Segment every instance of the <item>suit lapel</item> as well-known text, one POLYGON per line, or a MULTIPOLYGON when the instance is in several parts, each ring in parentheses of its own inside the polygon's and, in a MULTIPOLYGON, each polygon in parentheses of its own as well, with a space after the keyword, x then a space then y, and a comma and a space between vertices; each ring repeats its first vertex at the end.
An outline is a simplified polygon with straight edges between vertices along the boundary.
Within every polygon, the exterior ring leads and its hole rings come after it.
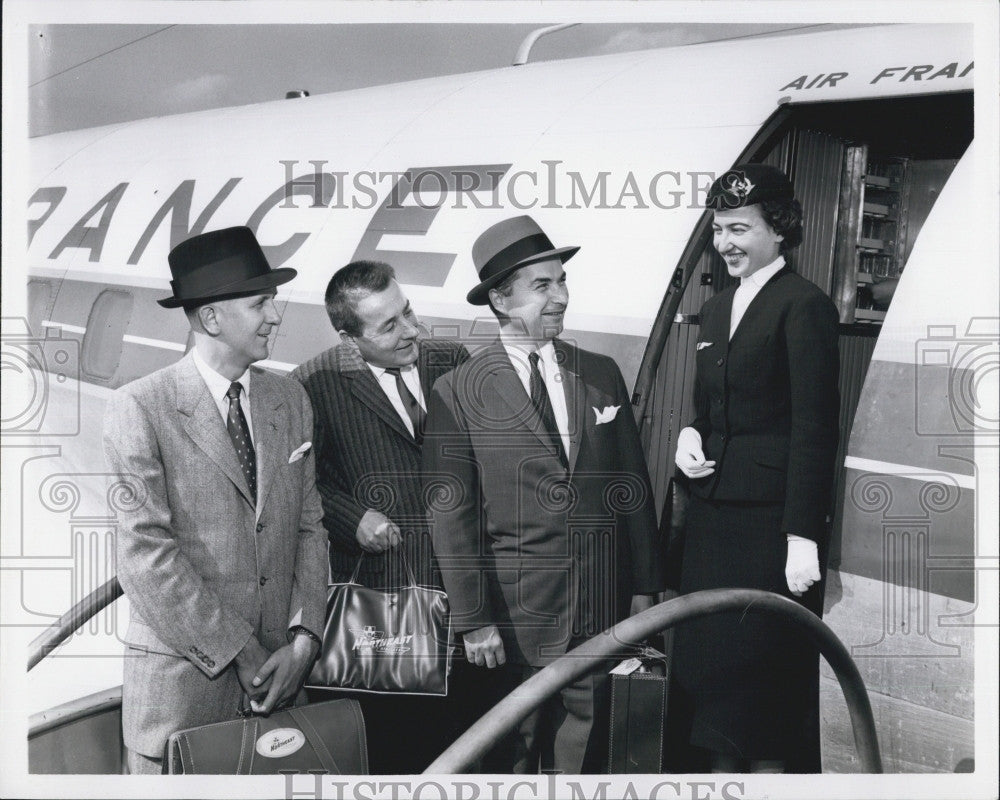
POLYGON ((426 405, 429 401, 434 381, 438 374, 432 374, 433 369, 429 364, 428 354, 430 349, 422 344, 419 350, 419 354, 417 364, 419 380, 426 405))
POLYGON ((549 436, 524 387, 503 345, 498 341, 485 350, 480 358, 485 359, 489 369, 482 370, 488 378, 482 393, 482 401, 494 420, 510 420, 533 433, 540 443, 548 450, 553 450, 549 436))
POLYGON ((564 377, 562 384, 564 388, 569 420, 570 448, 568 455, 569 473, 573 473, 580 450, 586 422, 586 386, 579 366, 576 349, 557 339, 554 344, 558 352, 562 354, 560 369, 564 377))
MULTIPOLYGON (((748 327, 748 322, 755 314, 759 314, 761 309, 766 306, 766 301, 762 296, 782 277, 791 271, 787 264, 763 285, 751 301, 745 310, 739 324, 733 334, 730 344, 735 341, 742 331, 748 327)), ((731 313, 733 298, 729 299, 729 315, 727 315, 727 322, 731 317, 731 313)))
POLYGON ((367 407, 390 427, 412 445, 416 447, 416 442, 402 421, 386 395, 376 380, 371 370, 357 351, 345 344, 339 346, 337 350, 338 364, 341 374, 350 379, 350 388, 352 396, 367 407))
POLYGON ((258 507, 262 510, 269 492, 275 481, 276 472, 287 449, 282 447, 277 422, 281 418, 281 408, 285 404, 280 395, 272 391, 268 377, 258 370, 251 368, 251 388, 250 395, 253 430, 258 469, 258 507))
POLYGON ((709 341, 724 345, 719 352, 725 353, 728 349, 730 341, 729 333, 736 286, 726 289, 720 300, 718 314, 711 320, 707 330, 703 331, 699 338, 703 341, 709 341))
POLYGON ((190 353, 178 363, 177 384, 178 411, 185 416, 184 428, 194 442, 222 471, 233 483, 252 508, 254 504, 246 480, 240 468, 234 447, 218 409, 193 361, 194 356, 190 353))

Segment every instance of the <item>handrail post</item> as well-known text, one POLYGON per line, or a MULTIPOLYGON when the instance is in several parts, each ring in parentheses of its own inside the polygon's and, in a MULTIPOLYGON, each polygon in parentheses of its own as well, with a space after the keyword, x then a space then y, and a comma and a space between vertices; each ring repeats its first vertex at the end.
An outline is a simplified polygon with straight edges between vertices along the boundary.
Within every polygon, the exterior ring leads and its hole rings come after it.
POLYGON ((514 60, 511 66, 520 66, 526 64, 529 59, 531 50, 538 39, 546 35, 576 26, 581 23, 565 23, 544 27, 533 31, 521 42, 514 60))

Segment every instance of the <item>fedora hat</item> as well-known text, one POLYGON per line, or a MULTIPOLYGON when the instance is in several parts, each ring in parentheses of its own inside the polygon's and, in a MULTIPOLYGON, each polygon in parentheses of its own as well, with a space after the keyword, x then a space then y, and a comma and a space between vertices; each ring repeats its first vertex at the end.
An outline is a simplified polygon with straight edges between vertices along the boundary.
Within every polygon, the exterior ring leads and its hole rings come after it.
POLYGON ((172 276, 171 285, 174 295, 157 301, 160 306, 168 308, 199 306, 211 301, 262 293, 292 280, 298 272, 290 268, 271 269, 254 234, 248 227, 240 226, 217 230, 194 236, 180 243, 169 252, 168 260, 172 276))
POLYGON ((564 263, 579 250, 578 246, 555 248, 541 228, 530 216, 524 215, 499 222, 489 228, 478 237, 472 248, 473 261, 481 282, 468 293, 467 300, 474 305, 488 305, 489 291, 517 269, 542 261, 557 258, 564 263))

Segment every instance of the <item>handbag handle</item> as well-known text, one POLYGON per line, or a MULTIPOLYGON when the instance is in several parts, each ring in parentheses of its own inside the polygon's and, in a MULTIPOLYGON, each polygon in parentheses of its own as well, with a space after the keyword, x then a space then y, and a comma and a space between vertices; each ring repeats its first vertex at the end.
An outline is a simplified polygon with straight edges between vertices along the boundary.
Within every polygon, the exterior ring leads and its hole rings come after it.
MULTIPOLYGON (((416 588, 417 584, 416 579, 408 560, 405 551, 401 543, 399 547, 399 557, 406 571, 409 582, 408 586, 416 588)), ((351 576, 350 583, 357 584, 362 562, 366 554, 363 552, 359 557, 353 572, 351 576)))

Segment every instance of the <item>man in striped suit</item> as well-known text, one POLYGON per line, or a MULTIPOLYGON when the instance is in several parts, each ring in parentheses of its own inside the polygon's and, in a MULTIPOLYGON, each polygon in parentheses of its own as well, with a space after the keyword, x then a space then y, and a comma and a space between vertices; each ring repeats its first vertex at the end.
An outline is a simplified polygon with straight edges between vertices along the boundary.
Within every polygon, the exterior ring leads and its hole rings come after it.
MULTIPOLYGON (((441 587, 441 580, 433 557, 421 480, 422 424, 433 381, 467 359, 469 353, 458 343, 421 337, 420 325, 389 264, 359 260, 338 270, 329 282, 324 303, 341 343, 315 357, 291 373, 304 385, 314 407, 317 478, 330 545, 332 580, 348 581, 360 561, 359 583, 371 587, 393 587, 409 582, 401 556, 405 557, 420 584, 441 587)), ((361 698, 370 742, 371 771, 376 774, 404 774, 420 772, 443 748, 459 724, 451 711, 456 703, 455 691, 447 698, 372 695, 361 698)), ((460 689, 461 677, 452 675, 452 690, 460 689)))

